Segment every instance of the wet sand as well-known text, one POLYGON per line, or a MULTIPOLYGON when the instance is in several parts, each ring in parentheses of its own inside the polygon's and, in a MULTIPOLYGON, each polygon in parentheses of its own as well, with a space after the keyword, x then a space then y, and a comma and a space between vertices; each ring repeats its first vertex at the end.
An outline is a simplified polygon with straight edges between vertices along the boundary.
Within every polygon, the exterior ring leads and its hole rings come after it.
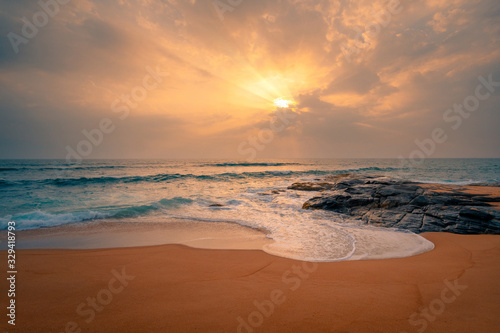
MULTIPOLYGON (((415 332, 425 327, 427 332, 496 332, 500 326, 500 264, 500 235, 467 236, 442 233, 423 234, 437 246, 433 251, 409 258, 363 261, 349 261, 329 263, 304 263, 273 256, 257 250, 205 250, 176 245, 94 250, 18 250, 17 301, 16 329, 8 332, 80 332, 137 332, 404 332, 415 332)), ((8 290, 5 278, 0 285, 3 290, 8 290)), ((6 293, 2 293, 2 304, 6 305, 6 293)), ((0 326, 4 331, 7 327, 5 318, 0 326)))
MULTIPOLYGON (((170 244, 181 244, 196 248, 215 249, 237 249, 260 250, 265 245, 273 242, 266 234, 266 230, 258 230, 242 226, 234 223, 212 222, 201 222, 189 220, 182 221, 170 219, 159 222, 152 222, 147 220, 143 222, 134 222, 123 220, 99 220, 91 222, 71 224, 57 227, 17 231, 17 249, 94 249, 150 246, 170 244)), ((0 246, 5 247, 5 232, 1 233, 2 239, 0 246)))

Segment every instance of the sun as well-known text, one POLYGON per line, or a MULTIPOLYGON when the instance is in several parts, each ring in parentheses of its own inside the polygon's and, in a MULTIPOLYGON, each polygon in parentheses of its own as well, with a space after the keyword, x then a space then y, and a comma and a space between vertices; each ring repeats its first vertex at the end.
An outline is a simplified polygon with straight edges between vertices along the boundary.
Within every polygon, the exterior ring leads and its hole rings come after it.
POLYGON ((280 97, 274 100, 274 105, 281 108, 288 108, 290 104, 293 104, 293 101, 286 100, 280 97))

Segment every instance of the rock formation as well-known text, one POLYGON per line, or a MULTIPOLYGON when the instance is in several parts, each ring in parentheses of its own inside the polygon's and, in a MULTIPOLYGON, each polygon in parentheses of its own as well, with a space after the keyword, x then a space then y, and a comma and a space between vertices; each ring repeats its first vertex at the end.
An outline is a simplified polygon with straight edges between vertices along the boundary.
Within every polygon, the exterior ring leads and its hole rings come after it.
POLYGON ((417 233, 442 231, 463 234, 500 234, 500 211, 493 209, 490 202, 500 202, 500 197, 495 197, 472 194, 461 191, 459 186, 448 192, 439 192, 421 184, 387 177, 346 174, 335 176, 327 177, 325 181, 317 182, 295 183, 288 189, 306 191, 321 191, 321 193, 304 203, 303 209, 322 209, 337 212, 375 226, 404 229, 417 233))

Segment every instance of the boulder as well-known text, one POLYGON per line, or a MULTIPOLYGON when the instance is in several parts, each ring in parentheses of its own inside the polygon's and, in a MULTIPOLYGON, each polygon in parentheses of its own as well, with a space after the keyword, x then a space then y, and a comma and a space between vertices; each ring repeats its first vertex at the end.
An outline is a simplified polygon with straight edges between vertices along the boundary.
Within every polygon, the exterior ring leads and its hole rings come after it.
POLYGON ((321 209, 328 210, 345 215, 346 219, 355 219, 364 223, 383 227, 398 228, 415 232, 443 231, 464 234, 500 234, 500 212, 492 208, 490 202, 498 202, 498 197, 492 197, 462 192, 458 187, 449 192, 441 192, 429 190, 418 183, 384 177, 345 174, 345 175, 325 177, 329 182, 322 181, 316 182, 294 183, 288 189, 306 191, 322 191, 319 195, 313 197, 303 204, 303 209, 321 209))

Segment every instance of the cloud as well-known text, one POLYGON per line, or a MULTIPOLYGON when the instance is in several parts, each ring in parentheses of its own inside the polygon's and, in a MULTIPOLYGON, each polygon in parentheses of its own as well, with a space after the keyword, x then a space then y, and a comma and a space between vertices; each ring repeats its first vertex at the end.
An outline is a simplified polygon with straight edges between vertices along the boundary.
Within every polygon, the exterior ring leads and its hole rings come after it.
MULTIPOLYGON (((443 112, 473 92, 479 75, 492 74, 500 82, 500 4, 497 0, 471 1, 460 0, 411 2, 401 0, 400 11, 387 17, 388 1, 293 1, 245 1, 224 13, 222 21, 211 1, 143 0, 99 1, 83 0, 62 6, 27 44, 21 44, 16 55, 7 36, 11 32, 22 34, 23 18, 30 20, 41 7, 34 1, 7 1, 0 4, 0 94, 1 134, 0 157, 64 157, 66 146, 78 143, 82 130, 92 128, 101 118, 117 116, 110 110, 113 101, 141 86, 148 69, 159 67, 170 74, 140 104, 100 148, 93 152, 93 157, 219 157, 238 158, 238 144, 268 125, 274 111, 273 100, 279 97, 297 100, 295 121, 261 152, 259 157, 396 157, 412 150, 415 138, 423 138, 435 127, 443 126, 443 112), (354 46, 356 51, 348 62, 341 48, 346 45, 354 46), (366 27, 379 25, 379 32, 371 35, 366 27)), ((449 141, 436 151, 436 156, 498 156, 499 135, 493 125, 499 123, 500 117, 494 106, 498 103, 498 91, 456 132, 451 132, 449 141)))
POLYGON ((93 19, 86 19, 81 26, 83 31, 88 34, 89 40, 89 44, 97 47, 116 48, 120 44, 122 37, 116 28, 105 22, 101 20, 92 18, 93 19))

